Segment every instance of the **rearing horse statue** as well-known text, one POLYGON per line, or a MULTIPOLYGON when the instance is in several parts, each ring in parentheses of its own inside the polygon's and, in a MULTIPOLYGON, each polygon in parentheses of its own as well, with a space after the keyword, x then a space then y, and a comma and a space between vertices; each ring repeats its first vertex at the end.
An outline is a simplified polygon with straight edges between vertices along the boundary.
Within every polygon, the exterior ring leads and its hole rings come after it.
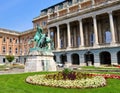
POLYGON ((28 42, 30 45, 31 42, 35 42, 34 47, 35 48, 44 48, 48 49, 49 47, 48 43, 52 44, 51 45, 51 49, 53 49, 53 44, 52 40, 48 37, 47 38, 47 34, 42 34, 43 31, 41 27, 39 26, 37 26, 37 31, 33 39, 32 39, 28 42))

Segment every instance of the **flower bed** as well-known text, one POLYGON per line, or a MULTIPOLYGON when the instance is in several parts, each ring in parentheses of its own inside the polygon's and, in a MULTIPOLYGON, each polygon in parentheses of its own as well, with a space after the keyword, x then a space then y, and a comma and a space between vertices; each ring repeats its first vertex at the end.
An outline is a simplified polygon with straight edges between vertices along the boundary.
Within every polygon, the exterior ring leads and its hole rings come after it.
MULTIPOLYGON (((68 73, 67 76, 64 78, 65 77, 61 76, 63 78, 58 78, 57 75, 59 74, 54 75, 56 74, 51 74, 49 75, 38 75, 30 76, 26 78, 26 82, 29 83, 37 85, 49 86, 54 87, 69 88, 93 88, 102 87, 106 85, 106 81, 104 77, 100 76, 94 76, 94 77, 92 76, 86 77, 88 74, 87 75, 83 74, 83 76, 81 76, 86 78, 83 78, 78 79, 80 75, 78 77, 74 76, 77 78, 72 79, 74 78, 70 79, 72 78, 69 79, 68 77, 69 77, 68 73)), ((73 75, 72 77, 74 77, 73 75)))
POLYGON ((91 74, 91 76, 101 76, 105 78, 106 79, 110 78, 113 79, 120 79, 120 75, 110 74, 91 74))
POLYGON ((68 73, 60 72, 55 74, 51 74, 45 75, 45 78, 48 79, 61 80, 78 80, 83 79, 90 78, 94 77, 90 74, 89 74, 78 72, 76 72, 72 71, 68 73))

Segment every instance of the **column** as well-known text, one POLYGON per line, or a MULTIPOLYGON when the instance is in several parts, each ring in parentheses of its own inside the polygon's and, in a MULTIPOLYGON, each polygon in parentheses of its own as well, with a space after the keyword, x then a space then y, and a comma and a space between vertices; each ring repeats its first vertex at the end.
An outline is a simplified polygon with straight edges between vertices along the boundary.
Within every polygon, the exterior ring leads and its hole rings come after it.
POLYGON ((112 37, 112 42, 110 43, 116 43, 115 34, 115 32, 113 20, 112 11, 108 12, 109 16, 110 26, 112 37))
POLYGON ((50 39, 50 28, 48 28, 48 36, 50 39))
POLYGON ((59 25, 55 26, 57 27, 57 48, 60 49, 60 30, 59 25))
POLYGON ((68 48, 72 47, 71 46, 71 36, 70 25, 71 24, 67 23, 67 29, 68 41, 68 48))
MULTIPOLYGON (((48 28, 48 34, 47 32, 48 38, 51 38, 50 33, 50 28, 48 28)), ((49 45, 49 50, 51 48, 51 44, 49 42, 48 47, 49 45)))
POLYGON ((92 5, 96 4, 95 3, 95 2, 96 1, 92 0, 92 5))
POLYGON ((80 36, 81 43, 80 46, 84 46, 84 39, 83 30, 82 19, 80 19, 79 22, 80 36))
POLYGON ((102 44, 102 35, 101 30, 102 32, 101 27, 101 22, 99 20, 98 25, 98 31, 99 35, 98 33, 99 37, 99 44, 102 44))
POLYGON ((94 30, 95 40, 94 45, 98 45, 99 44, 98 41, 98 34, 97 27, 97 23, 96 16, 93 16, 93 20, 94 30))

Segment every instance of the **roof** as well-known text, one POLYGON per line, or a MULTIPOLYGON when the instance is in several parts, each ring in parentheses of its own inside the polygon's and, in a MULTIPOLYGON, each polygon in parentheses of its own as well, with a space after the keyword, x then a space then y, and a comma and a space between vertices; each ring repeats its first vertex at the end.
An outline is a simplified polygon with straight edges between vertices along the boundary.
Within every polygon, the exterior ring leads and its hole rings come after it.
POLYGON ((41 9, 41 13, 43 11, 49 10, 47 9, 53 8, 53 7, 61 4, 67 1, 68 1, 70 0, 65 0, 61 2, 53 5, 49 7, 42 10, 41 9))
POLYGON ((29 33, 35 30, 32 29, 26 30, 27 31, 20 32, 12 30, 1 28, 0 27, 0 32, 3 33, 8 34, 17 35, 17 36, 29 33))
POLYGON ((20 33, 20 32, 13 30, 6 29, 2 28, 0 28, 0 32, 8 34, 14 34, 19 35, 20 33))

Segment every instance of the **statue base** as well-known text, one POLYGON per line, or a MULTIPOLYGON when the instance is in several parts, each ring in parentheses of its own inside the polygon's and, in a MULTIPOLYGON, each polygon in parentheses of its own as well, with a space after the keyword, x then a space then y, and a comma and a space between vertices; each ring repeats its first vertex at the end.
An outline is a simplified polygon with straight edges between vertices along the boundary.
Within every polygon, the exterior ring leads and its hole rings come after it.
POLYGON ((35 51, 31 51, 28 55, 27 62, 26 60, 25 67, 25 72, 31 72, 46 71, 56 71, 56 64, 54 60, 53 61, 53 56, 54 56, 52 52, 48 51, 43 51, 33 50, 35 51))

